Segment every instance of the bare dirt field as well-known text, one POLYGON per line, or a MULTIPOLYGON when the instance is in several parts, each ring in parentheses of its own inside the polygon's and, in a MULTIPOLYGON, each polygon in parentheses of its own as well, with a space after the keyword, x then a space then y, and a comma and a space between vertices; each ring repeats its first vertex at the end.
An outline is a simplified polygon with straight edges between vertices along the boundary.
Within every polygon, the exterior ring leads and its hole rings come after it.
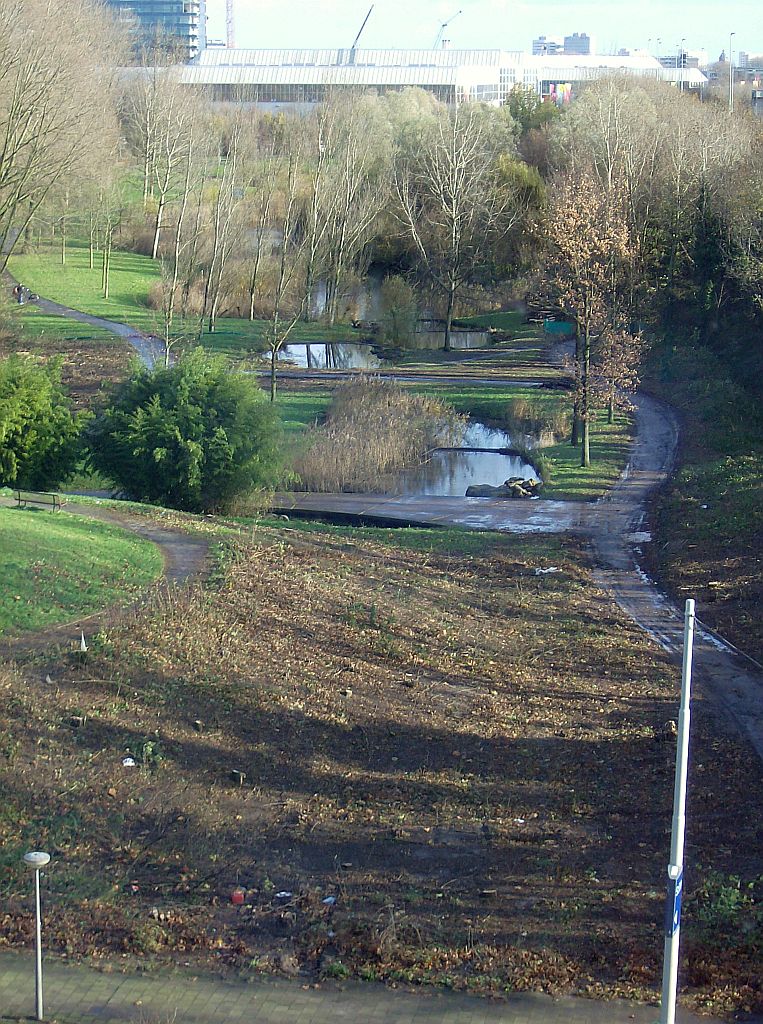
POLYGON ((62 382, 76 408, 89 408, 95 398, 101 394, 104 384, 126 378, 133 353, 121 338, 108 336, 96 337, 86 336, 78 338, 76 329, 47 337, 19 337, 0 334, 0 359, 12 354, 31 354, 48 358, 62 358, 62 382))
MULTIPOLYGON (((31 648, 3 669, 0 739, 1 940, 13 946, 30 941, 30 921, 22 896, 17 854, 33 839, 55 855, 48 898, 48 941, 61 952, 220 963, 239 969, 429 982, 484 991, 523 989, 652 998, 659 984, 665 867, 668 855, 678 681, 675 665, 595 586, 580 541, 451 532, 303 529, 280 525, 223 538, 225 555, 209 582, 152 594, 143 607, 113 620, 94 641, 83 665, 64 649, 31 648), (235 888, 243 890, 242 906, 230 903, 235 888)), ((760 899, 762 817, 760 763, 699 693, 695 706, 687 844, 687 890, 681 977, 685 1002, 720 1012, 762 1009, 760 899)))

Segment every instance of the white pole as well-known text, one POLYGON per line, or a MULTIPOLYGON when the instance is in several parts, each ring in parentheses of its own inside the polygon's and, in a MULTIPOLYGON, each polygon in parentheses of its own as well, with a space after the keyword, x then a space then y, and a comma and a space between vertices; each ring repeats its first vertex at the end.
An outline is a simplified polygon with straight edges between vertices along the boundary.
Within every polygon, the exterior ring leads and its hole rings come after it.
POLYGON ((734 84, 733 41, 736 32, 731 32, 729 38, 729 110, 730 114, 733 114, 734 106, 734 84))
POLYGON ((675 1024, 683 874, 686 793, 687 789, 693 643, 695 620, 695 601, 691 599, 686 601, 681 696, 678 731, 670 860, 668 868, 668 884, 665 921, 664 962, 660 1024, 675 1024))
POLYGON ((43 1003, 42 945, 42 927, 40 881, 40 868, 35 868, 35 877, 36 915, 36 1018, 39 1022, 44 1020, 43 1003))
POLYGON ((41 1022, 44 1018, 43 1011, 43 984, 42 961, 42 924, 41 901, 41 869, 49 863, 51 858, 47 852, 41 851, 31 851, 24 854, 22 859, 26 866, 34 870, 35 884, 35 907, 36 941, 35 981, 36 985, 36 1019, 41 1022))

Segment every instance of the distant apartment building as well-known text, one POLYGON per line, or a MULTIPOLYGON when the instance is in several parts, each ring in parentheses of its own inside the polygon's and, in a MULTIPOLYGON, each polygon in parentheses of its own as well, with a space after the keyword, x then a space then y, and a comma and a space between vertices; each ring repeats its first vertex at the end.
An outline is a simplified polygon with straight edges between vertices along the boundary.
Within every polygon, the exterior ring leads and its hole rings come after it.
POLYGON ((660 64, 666 68, 698 68, 703 66, 703 54, 678 50, 673 54, 662 55, 658 57, 660 64))
POLYGON ((763 68, 763 54, 751 54, 741 50, 738 55, 737 67, 744 70, 753 69, 757 71, 763 68))
POLYGON ((532 54, 536 56, 545 55, 554 55, 564 53, 564 42, 562 37, 549 37, 542 35, 532 41, 532 54))
POLYGON ((191 60, 206 46, 206 0, 105 0, 106 6, 112 8, 131 28, 135 50, 158 45, 182 60, 191 60))
POLYGON ((542 35, 532 40, 532 55, 537 56, 575 55, 590 55, 593 51, 592 40, 588 34, 575 32, 570 36, 548 36, 542 35))
POLYGON ((590 36, 586 33, 578 33, 576 32, 569 36, 564 37, 563 51, 565 55, 589 55, 593 52, 592 41, 590 36))

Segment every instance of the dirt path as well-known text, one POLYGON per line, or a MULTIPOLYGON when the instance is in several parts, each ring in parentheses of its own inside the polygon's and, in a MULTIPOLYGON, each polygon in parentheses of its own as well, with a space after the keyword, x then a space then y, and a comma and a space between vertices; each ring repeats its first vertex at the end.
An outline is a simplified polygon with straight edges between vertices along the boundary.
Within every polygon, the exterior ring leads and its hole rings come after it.
MULTIPOLYGON (((595 504, 555 502, 493 502, 483 499, 389 497, 380 495, 277 495, 274 507, 283 512, 314 512, 400 523, 416 523, 521 532, 575 532, 589 535, 597 564, 596 580, 637 624, 674 656, 680 657, 683 634, 683 614, 658 589, 639 565, 638 552, 647 496, 666 479, 672 468, 678 441, 677 421, 669 408, 645 395, 637 396, 637 432, 629 462, 619 482, 605 498, 595 504)), ((763 761, 763 676, 758 667, 709 630, 701 626, 696 636, 695 667, 699 680, 747 738, 763 761)), ((164 551, 167 580, 180 581, 199 569, 206 555, 206 546, 181 534, 124 517, 119 513, 88 508, 85 513, 107 518, 154 540, 164 551)), ((42 298, 36 303, 46 311, 101 327, 127 339, 148 366, 161 356, 161 344, 126 325, 85 314, 42 298)), ((463 384, 465 378, 446 372, 413 379, 463 384)), ((529 385, 536 382, 474 377, 469 383, 529 385)), ((564 348, 550 352, 550 361, 558 365, 564 348)), ((400 380, 410 379, 411 374, 390 374, 400 380)), ((291 376, 304 376, 298 372, 286 371, 291 376)))
MULTIPOLYGON (((154 521, 109 507, 69 502, 65 507, 66 512, 109 523, 130 531, 153 543, 160 549, 164 561, 163 577, 170 584, 181 584, 205 572, 209 550, 209 541, 205 538, 196 537, 177 530, 162 526, 154 521)), ((0 640, 0 655, 12 655, 17 652, 44 647, 47 643, 60 642, 62 638, 78 636, 80 630, 98 630, 120 606, 111 606, 88 616, 84 616, 10 640, 0 640)), ((0 504, 9 507, 15 506, 14 500, 0 497, 0 504)))
MULTIPOLYGON (((683 647, 683 612, 667 599, 645 573, 639 562, 639 546, 649 538, 642 530, 647 495, 667 478, 674 461, 678 436, 677 422, 671 409, 642 394, 637 404, 637 435, 626 471, 614 489, 595 506, 588 527, 597 564, 596 581, 610 592, 622 609, 666 650, 679 658, 683 647)), ((746 736, 763 761, 763 676, 756 665, 699 622, 695 643, 694 664, 698 680, 746 736)))
POLYGON ((75 320, 110 332, 125 339, 135 350, 141 360, 146 366, 150 367, 164 359, 164 348, 160 339, 137 330, 132 326, 78 311, 47 299, 39 298, 34 301, 35 305, 45 312, 75 320))

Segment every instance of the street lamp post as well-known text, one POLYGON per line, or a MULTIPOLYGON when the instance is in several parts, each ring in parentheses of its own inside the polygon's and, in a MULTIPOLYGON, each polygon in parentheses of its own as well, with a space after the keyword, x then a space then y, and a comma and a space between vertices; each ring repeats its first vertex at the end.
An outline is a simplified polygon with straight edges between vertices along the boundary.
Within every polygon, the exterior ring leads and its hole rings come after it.
POLYGON ((680 60, 680 74, 679 78, 680 86, 679 92, 684 92, 684 70, 685 60, 684 56, 686 39, 682 37, 680 47, 680 52, 679 56, 680 60))
POLYGON ((734 97, 733 93, 734 87, 734 73, 733 50, 733 40, 736 32, 731 32, 729 38, 729 112, 733 114, 734 106, 734 97))
POLYGON ((34 870, 35 876, 36 937, 36 968, 35 972, 36 990, 36 1018, 39 1022, 44 1020, 43 1007, 42 945, 42 927, 40 881, 40 870, 50 862, 50 854, 40 851, 31 851, 23 855, 23 860, 26 865, 34 870))
POLYGON ((689 598, 685 605, 684 643, 680 711, 679 711, 670 860, 668 868, 668 892, 666 904, 663 973, 660 1024, 675 1024, 683 878, 684 842, 686 818, 686 803, 691 705, 691 690, 694 634, 695 628, 695 601, 689 598))

